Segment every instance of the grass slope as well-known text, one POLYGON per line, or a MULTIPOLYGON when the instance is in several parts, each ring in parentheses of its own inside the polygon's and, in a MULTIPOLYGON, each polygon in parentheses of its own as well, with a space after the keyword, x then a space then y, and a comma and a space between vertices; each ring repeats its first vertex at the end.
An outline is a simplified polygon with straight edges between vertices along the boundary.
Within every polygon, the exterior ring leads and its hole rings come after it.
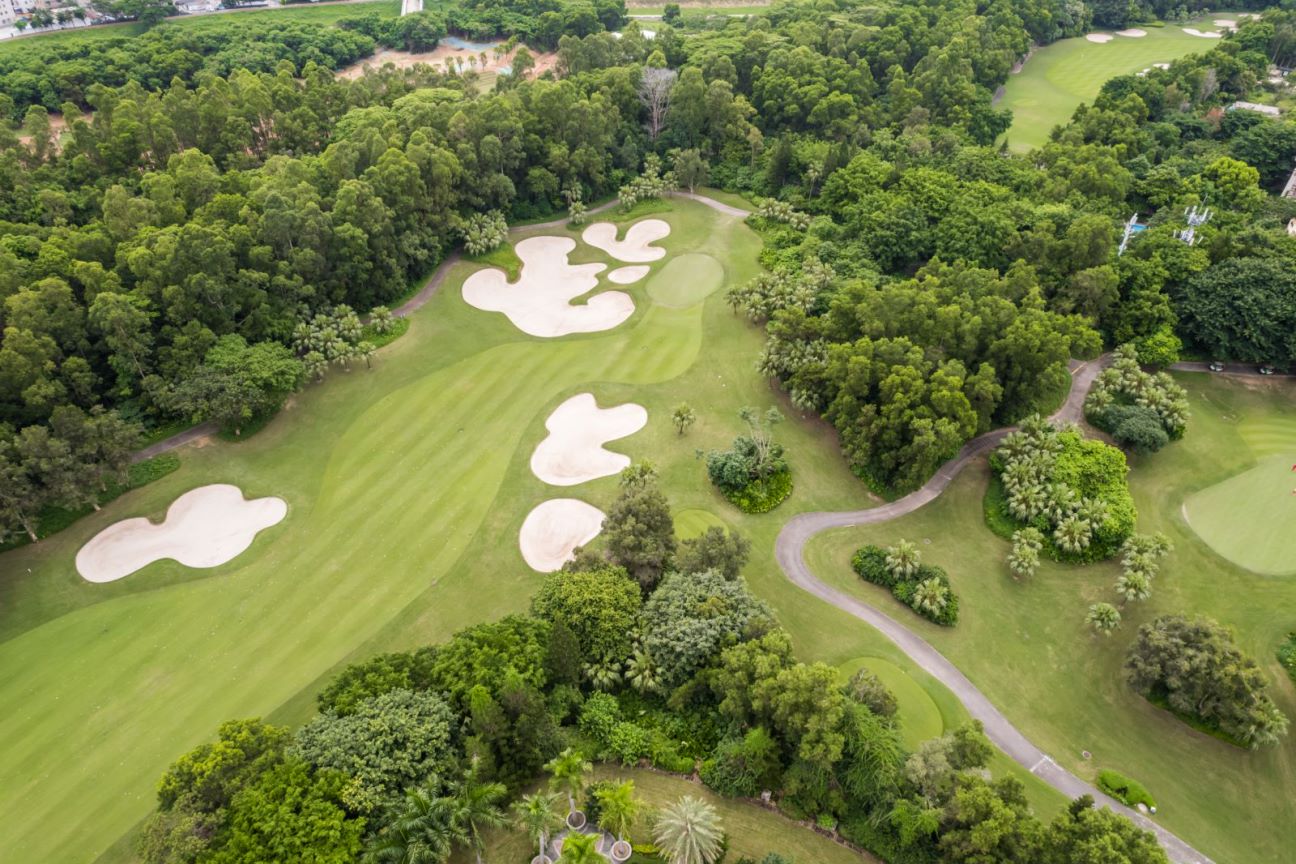
POLYGON ((1184 26, 1206 31, 1219 29, 1211 24, 1212 19, 1236 17, 1224 12, 1219 12, 1183 25, 1169 24, 1163 27, 1145 27, 1147 35, 1140 38, 1115 36, 1107 43, 1098 44, 1079 37, 1058 41, 1035 51, 1019 73, 1010 76, 997 107, 1013 110, 1013 124, 1005 135, 1011 150, 1022 152, 1044 145, 1054 125, 1065 124, 1080 104, 1092 102, 1106 81, 1117 76, 1136 73, 1158 62, 1170 62, 1181 57, 1210 50, 1219 41, 1190 35, 1183 31, 1184 26))
POLYGON ((1120 570, 1114 562, 1077 568, 1046 561, 1031 581, 1015 582, 1003 562, 1009 546, 984 526, 980 504, 989 474, 984 462, 965 471, 938 500, 905 518, 885 525, 841 530, 821 535, 807 548, 807 559, 821 578, 896 615, 954 661, 1027 736, 1068 769, 1092 781, 1098 767, 1116 767, 1158 792, 1158 820, 1217 860, 1272 864, 1290 861, 1291 826, 1296 818, 1296 739, 1289 737, 1278 747, 1248 752, 1194 731, 1137 695, 1125 684, 1120 665, 1138 626, 1163 613, 1205 613, 1234 628, 1240 645, 1266 669, 1280 707, 1296 719, 1296 691, 1275 660, 1274 651, 1296 622, 1296 579, 1256 576, 1215 555, 1184 522, 1180 505, 1190 495, 1245 470, 1269 456, 1296 449, 1296 425, 1288 422, 1296 386, 1275 382, 1238 382, 1205 375, 1180 375, 1179 380, 1189 390, 1193 414, 1187 437, 1155 455, 1132 459, 1131 485, 1139 511, 1139 531, 1165 531, 1177 548, 1165 561, 1148 603, 1125 605, 1123 627, 1109 640, 1092 634, 1082 620, 1090 602, 1118 602, 1112 585, 1120 570), (932 541, 921 546, 925 560, 945 566, 960 589, 961 615, 957 628, 940 628, 911 615, 883 589, 861 582, 849 568, 850 554, 866 541, 888 546, 901 538, 932 541))

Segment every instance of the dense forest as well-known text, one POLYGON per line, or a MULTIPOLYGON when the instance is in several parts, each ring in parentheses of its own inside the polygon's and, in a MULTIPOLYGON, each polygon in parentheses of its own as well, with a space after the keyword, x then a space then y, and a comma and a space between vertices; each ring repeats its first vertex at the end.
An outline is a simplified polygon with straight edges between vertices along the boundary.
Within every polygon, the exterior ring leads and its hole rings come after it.
MULTIPOLYGON (((835 667, 796 660, 790 636, 741 578, 749 544, 723 528, 676 544, 669 506, 651 471, 637 465, 622 473, 622 491, 603 529, 612 537, 635 535, 636 543, 609 542, 607 558, 587 551, 542 582, 530 612, 467 628, 441 644, 371 658, 341 670, 318 694, 319 715, 294 732, 253 719, 223 723, 213 740, 182 756, 160 779, 157 810, 146 823, 138 847, 145 864, 290 862, 444 864, 457 847, 483 854, 487 829, 515 822, 539 842, 563 826, 562 810, 579 808, 590 824, 621 835, 635 807, 633 783, 588 782, 589 758, 689 774, 722 795, 753 798, 770 789, 783 811, 875 852, 891 864, 1164 864, 1168 860, 1152 834, 1082 796, 1046 824, 1031 812, 1022 782, 1011 776, 990 781, 985 770, 994 750, 978 722, 962 726, 911 751, 900 736, 895 695, 867 668, 842 681, 835 667), (527 791, 546 773, 552 790, 527 791)), ((695 842, 677 845, 658 819, 653 847, 638 846, 634 861, 715 864, 724 856, 724 826, 704 809, 681 820, 695 842)), ((607 861, 580 857, 564 845, 561 861, 607 861)), ((772 849, 764 864, 789 864, 772 849)))
POLYGON ((1296 354, 1290 263, 1296 244, 1282 230, 1295 205, 1274 196, 1296 154, 1296 124, 1222 106, 1249 94, 1296 51, 1296 15, 1277 10, 1169 69, 1113 80, 1038 152, 1017 158, 994 146, 1011 122, 991 96, 1031 45, 1082 31, 1092 10, 1074 2, 781 3, 750 19, 695 19, 647 38, 626 20, 621 4, 550 1, 521 6, 468 1, 396 20, 360 14, 335 26, 233 20, 195 32, 164 23, 137 38, 42 46, 0 59, 0 344, 0 527, 18 534, 88 480, 121 471, 123 444, 140 430, 212 418, 235 430, 269 411, 313 373, 369 350, 355 319, 399 300, 459 242, 470 215, 490 211, 527 219, 612 195, 658 155, 684 184, 709 183, 770 201, 751 222, 764 235, 767 275, 730 298, 770 331, 761 367, 836 426, 852 468, 877 489, 912 488, 972 435, 1055 404, 1066 384, 1066 361, 1131 341, 1145 362, 1167 363, 1180 351, 1284 365, 1296 354), (471 75, 391 67, 347 81, 332 72, 383 45, 426 48, 448 31, 522 39, 557 52, 557 68, 535 80, 507 74, 482 94, 471 75), (1175 238, 1187 206, 1208 205, 1214 215, 1191 247, 1175 238), (1118 256, 1121 226, 1136 211, 1149 226, 1118 256), (1219 303, 1232 294, 1263 302, 1219 303))

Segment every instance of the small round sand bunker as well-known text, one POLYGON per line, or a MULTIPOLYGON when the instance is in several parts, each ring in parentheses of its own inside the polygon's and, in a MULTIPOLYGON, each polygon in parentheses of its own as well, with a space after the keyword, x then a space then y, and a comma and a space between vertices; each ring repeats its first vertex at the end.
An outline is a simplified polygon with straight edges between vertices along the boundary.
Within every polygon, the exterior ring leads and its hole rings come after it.
POLYGON ((617 226, 608 222, 595 223, 587 227, 581 235, 585 243, 600 249, 620 261, 628 263, 644 263, 659 260, 666 255, 666 249, 650 246, 655 242, 664 238, 670 234, 670 225, 661 219, 645 219, 630 226, 623 240, 617 240, 617 226))
POLYGON ((631 464, 631 459, 627 456, 604 449, 603 443, 631 435, 644 427, 648 418, 647 411, 640 405, 628 403, 604 409, 598 407, 594 396, 589 393, 581 393, 563 402, 551 414, 545 424, 550 434, 535 448, 530 463, 533 474, 546 483, 558 486, 570 486, 616 474, 631 464))
POLYGON ((1115 37, 1113 35, 1106 33, 1088 33, 1085 37, 1088 41, 1101 44, 1109 42, 1115 37))
POLYGON ((158 560, 172 559, 190 568, 210 568, 230 561, 246 550, 259 532, 278 523, 287 515, 287 505, 281 498, 271 497, 247 500, 237 485, 213 484, 191 490, 178 497, 171 505, 163 522, 159 524, 142 517, 120 521, 101 531, 81 548, 76 557, 76 569, 87 581, 98 583, 116 581, 158 560))
POLYGON ((538 505, 525 518, 519 534, 519 544, 523 558, 529 566, 540 572, 554 572, 572 557, 575 549, 591 541, 600 533, 605 514, 586 502, 576 499, 551 499, 538 505))
POLYGON ((510 284, 503 270, 488 268, 473 273, 463 282, 462 293, 465 301, 480 310, 503 312, 519 330, 534 336, 552 338, 574 333, 597 332, 611 329, 628 319, 634 312, 634 303, 629 295, 619 291, 606 291, 592 296, 583 304, 574 305, 571 301, 593 290, 598 284, 597 275, 607 266, 600 263, 573 265, 568 262, 568 255, 577 245, 570 237, 539 236, 522 240, 515 245, 515 251, 522 264, 518 281, 510 284))
POLYGON ((632 284, 642 279, 648 273, 650 268, 646 265, 632 265, 615 269, 610 272, 607 277, 611 282, 624 285, 628 284, 632 284))
POLYGON ((1123 37, 1134 38, 1141 38, 1147 36, 1147 32, 1145 30, 1138 28, 1130 28, 1119 31, 1116 31, 1116 35, 1123 37))

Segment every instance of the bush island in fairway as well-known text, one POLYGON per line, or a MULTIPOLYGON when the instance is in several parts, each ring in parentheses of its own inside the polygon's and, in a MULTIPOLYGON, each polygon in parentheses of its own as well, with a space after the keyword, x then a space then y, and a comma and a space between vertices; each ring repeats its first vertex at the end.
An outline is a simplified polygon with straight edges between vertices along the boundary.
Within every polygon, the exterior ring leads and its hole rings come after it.
POLYGON ((858 575, 867 581, 889 588, 896 598, 919 614, 938 624, 952 627, 958 620, 958 596, 952 592, 947 574, 941 567, 918 562, 915 548, 912 553, 912 566, 896 563, 897 551, 902 554, 907 541, 903 541, 890 551, 872 545, 863 547, 853 555, 852 565, 858 575))
POLYGON ((1156 805, 1155 801, 1141 784, 1113 770, 1104 769, 1099 771, 1097 783, 1101 789, 1129 806, 1145 805, 1151 810, 1155 811, 1156 805))
POLYGON ((737 436, 728 451, 711 451, 706 460, 709 478, 731 503, 747 513, 763 513, 772 510, 790 495, 792 488, 791 471, 784 457, 782 445, 771 440, 771 428, 784 418, 775 407, 761 415, 755 408, 743 408, 740 415, 748 425, 749 434, 737 436))

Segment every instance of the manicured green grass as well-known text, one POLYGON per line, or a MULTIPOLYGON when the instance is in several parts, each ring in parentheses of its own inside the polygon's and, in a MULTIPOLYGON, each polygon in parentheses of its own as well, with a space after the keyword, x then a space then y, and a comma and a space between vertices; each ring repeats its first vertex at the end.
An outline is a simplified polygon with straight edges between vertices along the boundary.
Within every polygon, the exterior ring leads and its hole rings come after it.
MULTIPOLYGON (((729 852, 725 860, 732 862, 744 856, 759 860, 773 851, 799 864, 858 864, 879 861, 871 856, 861 854, 753 802, 726 799, 685 778, 642 769, 598 764, 591 780, 632 780, 642 812, 628 835, 634 844, 651 843, 651 819, 655 812, 687 795, 706 800, 716 808, 729 841, 729 852)), ((500 864, 527 861, 537 851, 526 835, 516 830, 503 830, 489 833, 483 860, 500 864)), ((451 858, 452 864, 471 864, 475 858, 464 849, 451 858)))
POLYGON ((1270 457, 1252 468, 1190 496, 1184 504, 1183 513, 1189 525, 1215 552, 1239 566, 1257 573, 1280 576, 1296 574, 1296 478, 1291 469, 1296 450, 1295 443, 1290 455, 1270 457))
POLYGON ((819 536, 807 549, 807 559, 821 578, 890 612, 946 654, 1033 741, 1068 769, 1092 781, 1099 765, 1115 765, 1157 792, 1158 820, 1218 861, 1283 862, 1290 860, 1290 827, 1296 820, 1296 740, 1289 736, 1277 747, 1248 752, 1194 730, 1138 695, 1126 684, 1120 666, 1139 626, 1164 613, 1204 613, 1235 629, 1239 645, 1264 668, 1279 706, 1296 719, 1296 689, 1281 669, 1274 651, 1296 622, 1296 579, 1259 576, 1241 569, 1213 552, 1184 521, 1180 507, 1193 493, 1244 471, 1273 452, 1294 452, 1296 429, 1285 422, 1296 399, 1296 386, 1280 382, 1228 380, 1207 375, 1177 375, 1191 396, 1192 416, 1186 438, 1155 455, 1132 458, 1131 486, 1139 513, 1138 531, 1165 531, 1177 548, 1164 562, 1150 601, 1123 606, 1123 627, 1111 638, 1096 636, 1083 624, 1086 606, 1097 601, 1119 602, 1113 588, 1120 566, 1114 562, 1078 567, 1044 561, 1034 579, 1015 581, 1003 563, 1010 545, 985 528, 980 503, 990 473, 983 462, 966 470, 939 499, 907 517, 884 525, 839 530, 819 536), (865 542, 890 545, 902 537, 918 541, 926 559, 946 566, 961 595, 959 625, 944 629, 915 618, 883 589, 860 581, 850 569, 850 554, 865 542), (1274 430, 1293 429, 1289 438, 1274 430))
POLYGON ((668 259, 662 269, 651 277, 647 285, 648 295, 659 305, 676 308, 684 308, 701 302, 721 287, 725 276, 724 268, 716 258, 703 254, 687 254, 668 259))
MULTIPOLYGON (((330 24, 376 12, 382 17, 398 17, 400 10, 400 0, 374 0, 362 3, 330 3, 286 6, 274 9, 256 9, 236 10, 215 14, 181 16, 169 19, 158 26, 203 30, 228 24, 231 15, 240 16, 238 20, 261 19, 265 16, 273 16, 276 21, 305 21, 321 24, 330 24)), ((42 33, 0 41, 0 56, 27 51, 36 46, 85 44, 119 36, 132 36, 142 34, 146 28, 136 23, 124 23, 42 33)))
POLYGON ((839 666, 842 679, 846 681, 862 668, 866 668, 874 674, 896 698, 898 718, 903 739, 910 748, 915 748, 924 741, 942 735, 945 730, 940 712, 932 698, 903 670, 891 662, 873 657, 865 657, 849 661, 839 666))
POLYGON ((1053 126, 1066 123, 1080 103, 1092 102, 1105 82, 1113 77, 1140 72, 1158 62, 1169 62, 1189 54, 1206 52, 1220 41, 1190 35, 1184 32, 1184 26, 1206 31, 1219 30, 1210 23, 1215 18, 1237 18, 1229 13, 1217 12, 1183 25, 1169 23, 1162 27, 1143 27, 1147 35, 1140 38, 1116 36, 1109 42, 1098 44, 1081 37, 1061 40, 1037 50, 1018 74, 1010 76, 998 107, 1013 110, 1013 124, 1006 134, 1010 149, 1023 152, 1045 144, 1053 126))
POLYGON ((687 509, 674 514, 673 518, 677 537, 681 539, 691 539, 705 533, 709 528, 714 527, 726 528, 725 523, 717 516, 709 510, 697 509, 687 509))
MULTIPOLYGON (((359 368, 309 387, 266 427, 248 440, 185 449, 182 468, 38 544, 0 556, 0 697, 8 709, 0 718, 0 861, 130 861, 131 841, 122 838, 151 808, 160 771, 229 718, 256 716, 296 724, 314 712, 314 693, 341 664, 376 653, 435 642, 466 626, 525 609, 541 578, 522 562, 516 540, 524 516, 550 497, 575 496, 605 508, 616 495, 616 477, 562 490, 542 484, 528 469, 551 409, 576 392, 592 391, 601 406, 636 401, 650 412, 646 428, 615 443, 618 450, 655 463, 674 508, 709 510, 754 542, 747 579, 791 631, 800 657, 837 664, 862 656, 883 658, 907 671, 934 702, 946 728, 967 718, 957 701, 877 633, 793 587, 773 564, 774 537, 787 518, 802 510, 859 508, 873 500, 842 463, 831 428, 791 407, 755 370, 762 334, 727 308, 720 293, 683 310, 653 305, 644 281, 627 287, 639 307, 630 321, 607 333, 548 340, 526 337, 501 316, 463 304, 458 287, 475 266, 461 261, 429 304, 412 316, 409 334, 381 350, 371 370, 359 368), (260 534, 246 554, 209 571, 161 561, 119 582, 95 586, 81 580, 72 565, 77 548, 102 528, 124 517, 161 514, 181 492, 211 482, 237 483, 249 497, 276 494, 290 502, 287 520, 260 534), (755 517, 740 513, 715 491, 694 451, 725 447, 743 427, 738 408, 775 404, 791 419, 777 428, 798 481, 795 492, 777 511, 755 517), (676 435, 669 413, 683 399, 694 405, 699 420, 685 436, 676 435)), ((740 222, 690 201, 648 202, 674 229, 662 244, 672 255, 709 254, 723 265, 725 286, 754 277, 760 240, 740 222)), ((1064 802, 1035 779, 1000 758, 995 767, 1024 778, 1034 805, 1047 815, 1064 802)), ((611 262, 599 251, 581 246, 572 259, 611 262)))

